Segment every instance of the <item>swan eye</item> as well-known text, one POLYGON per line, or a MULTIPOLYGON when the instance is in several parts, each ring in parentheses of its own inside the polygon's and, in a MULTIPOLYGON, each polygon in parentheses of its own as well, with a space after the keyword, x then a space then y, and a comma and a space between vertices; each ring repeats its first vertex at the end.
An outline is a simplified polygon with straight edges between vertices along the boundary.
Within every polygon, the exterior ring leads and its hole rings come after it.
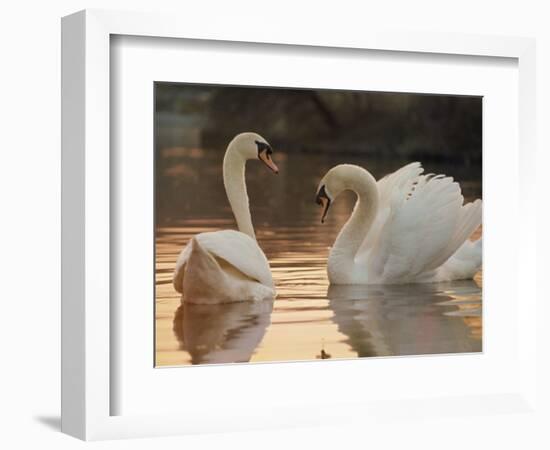
POLYGON ((259 141, 255 141, 256 144, 258 149, 258 158, 264 151, 267 155, 271 155, 273 152, 271 148, 267 143, 259 141))
POLYGON ((324 184, 323 184, 319 190, 316 196, 316 202, 318 205, 322 205, 323 204, 322 199, 325 199, 330 201, 330 199, 326 191, 326 188, 324 184))

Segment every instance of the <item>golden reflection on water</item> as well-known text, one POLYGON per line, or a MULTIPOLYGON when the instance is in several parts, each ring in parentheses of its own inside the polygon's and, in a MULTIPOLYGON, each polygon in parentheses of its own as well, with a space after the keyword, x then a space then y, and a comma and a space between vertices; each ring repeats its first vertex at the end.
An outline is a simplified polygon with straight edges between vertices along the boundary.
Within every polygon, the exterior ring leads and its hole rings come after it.
POLYGON ((331 235, 342 225, 337 220, 321 233, 318 227, 303 226, 271 228, 269 232, 258 231, 258 239, 270 262, 278 294, 275 302, 229 304, 225 305, 180 305, 180 297, 172 287, 171 276, 178 253, 192 235, 200 232, 232 227, 232 221, 191 220, 176 226, 157 228, 156 281, 156 366, 165 366, 217 363, 304 360, 321 359, 321 352, 334 358, 467 352, 481 352, 482 323, 481 316, 481 272, 473 280, 448 283, 391 286, 329 286, 326 274, 327 245, 325 231, 331 235))
MULTIPOLYGON (((481 273, 472 281, 441 284, 374 287, 329 287, 326 272, 328 251, 338 232, 349 216, 354 200, 353 195, 346 193, 333 206, 325 224, 320 224, 320 212, 314 202, 314 194, 319 180, 330 167, 343 162, 366 164, 362 158, 354 159, 348 155, 276 154, 280 175, 269 175, 261 164, 249 163, 246 174, 252 214, 259 244, 270 262, 278 294, 275 301, 261 304, 207 305, 180 305, 180 298, 170 282, 178 254, 191 237, 198 233, 223 229, 235 229, 234 219, 228 205, 221 178, 221 152, 198 149, 183 152, 179 149, 164 149, 157 163, 156 210, 156 366, 175 366, 210 363, 311 360, 323 357, 342 358, 432 353, 477 352, 482 350, 481 273)), ((426 172, 447 173, 458 179, 468 202, 481 195, 480 181, 470 177, 469 168, 431 166, 426 167, 426 172)), ((406 162, 379 163, 370 160, 367 167, 377 178, 395 170, 406 162)))

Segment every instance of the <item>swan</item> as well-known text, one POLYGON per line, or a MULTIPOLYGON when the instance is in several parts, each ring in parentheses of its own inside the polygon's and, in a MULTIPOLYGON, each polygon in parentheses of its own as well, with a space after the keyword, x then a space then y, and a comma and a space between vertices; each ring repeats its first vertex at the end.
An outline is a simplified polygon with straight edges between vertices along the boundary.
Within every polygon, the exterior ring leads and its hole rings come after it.
POLYGON ((327 172, 319 184, 315 201, 323 207, 322 221, 323 223, 330 206, 340 193, 346 190, 355 192, 357 199, 353 212, 337 237, 328 257, 328 277, 331 284, 396 284, 447 281, 472 278, 481 267, 482 257, 482 239, 473 242, 468 239, 481 223, 482 203, 479 199, 464 205, 460 187, 450 176, 425 174, 420 162, 413 162, 377 181, 367 170, 355 165, 343 164, 334 167, 327 172))
POLYGON ((251 218, 245 180, 245 166, 248 159, 260 160, 275 173, 279 171, 272 159, 272 148, 265 139, 256 133, 246 132, 238 135, 230 142, 226 150, 223 162, 223 180, 227 196, 238 226, 239 231, 227 230, 201 233, 194 236, 181 252, 177 260, 173 278, 173 285, 176 291, 182 294, 182 301, 203 304, 225 303, 243 301, 256 301, 274 298, 275 292, 272 276, 267 258, 257 243, 251 218))

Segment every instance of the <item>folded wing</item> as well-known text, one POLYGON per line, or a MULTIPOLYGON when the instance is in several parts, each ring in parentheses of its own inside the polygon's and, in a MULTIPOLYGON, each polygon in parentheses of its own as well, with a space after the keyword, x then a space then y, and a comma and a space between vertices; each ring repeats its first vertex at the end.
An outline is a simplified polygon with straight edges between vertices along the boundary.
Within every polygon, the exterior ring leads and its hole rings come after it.
MULTIPOLYGON (((194 237, 202 248, 216 258, 220 259, 231 265, 245 276, 266 286, 273 287, 273 281, 267 258, 254 239, 243 233, 232 230, 225 230, 221 231, 209 232, 199 234, 194 237)), ((181 292, 186 264, 192 251, 192 244, 188 243, 181 252, 177 260, 173 280, 174 287, 179 292, 181 292)))

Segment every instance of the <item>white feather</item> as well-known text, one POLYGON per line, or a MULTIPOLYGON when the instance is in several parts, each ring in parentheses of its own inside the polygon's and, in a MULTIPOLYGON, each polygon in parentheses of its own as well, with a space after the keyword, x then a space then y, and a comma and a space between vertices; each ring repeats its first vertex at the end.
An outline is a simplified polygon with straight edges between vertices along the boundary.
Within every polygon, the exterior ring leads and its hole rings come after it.
MULTIPOLYGON (((256 241, 249 210, 249 202, 245 182, 245 164, 248 159, 258 159, 258 151, 257 142, 261 141, 267 144, 263 138, 255 133, 240 133, 230 143, 225 154, 223 164, 223 179, 226 192, 240 231, 228 230, 202 233, 195 236, 182 250, 177 260, 173 278, 173 285, 177 292, 182 293, 182 300, 189 303, 213 304, 270 299, 275 296, 272 276, 267 259, 256 241)), ((271 164, 276 171, 276 166, 271 164)))
MULTIPOLYGON (((233 230, 220 230, 222 231, 208 232, 199 234, 193 237, 199 244, 202 249, 218 259, 223 260, 245 276, 251 280, 258 282, 267 286, 273 287, 273 281, 272 276, 267 259, 255 240, 243 233, 233 230)), ((183 287, 185 267, 190 257, 193 245, 191 241, 184 248, 181 252, 177 260, 173 280, 174 288, 181 293, 183 292, 183 287)))
POLYGON ((395 284, 472 278, 481 265, 481 244, 470 245, 468 239, 481 223, 481 200, 464 205, 460 187, 450 176, 428 174, 424 176, 421 164, 415 161, 376 182, 368 172, 356 166, 341 165, 331 169, 321 182, 328 192, 337 193, 346 189, 354 190, 358 195, 358 201, 352 215, 338 237, 329 257, 328 270, 331 284, 395 284))

